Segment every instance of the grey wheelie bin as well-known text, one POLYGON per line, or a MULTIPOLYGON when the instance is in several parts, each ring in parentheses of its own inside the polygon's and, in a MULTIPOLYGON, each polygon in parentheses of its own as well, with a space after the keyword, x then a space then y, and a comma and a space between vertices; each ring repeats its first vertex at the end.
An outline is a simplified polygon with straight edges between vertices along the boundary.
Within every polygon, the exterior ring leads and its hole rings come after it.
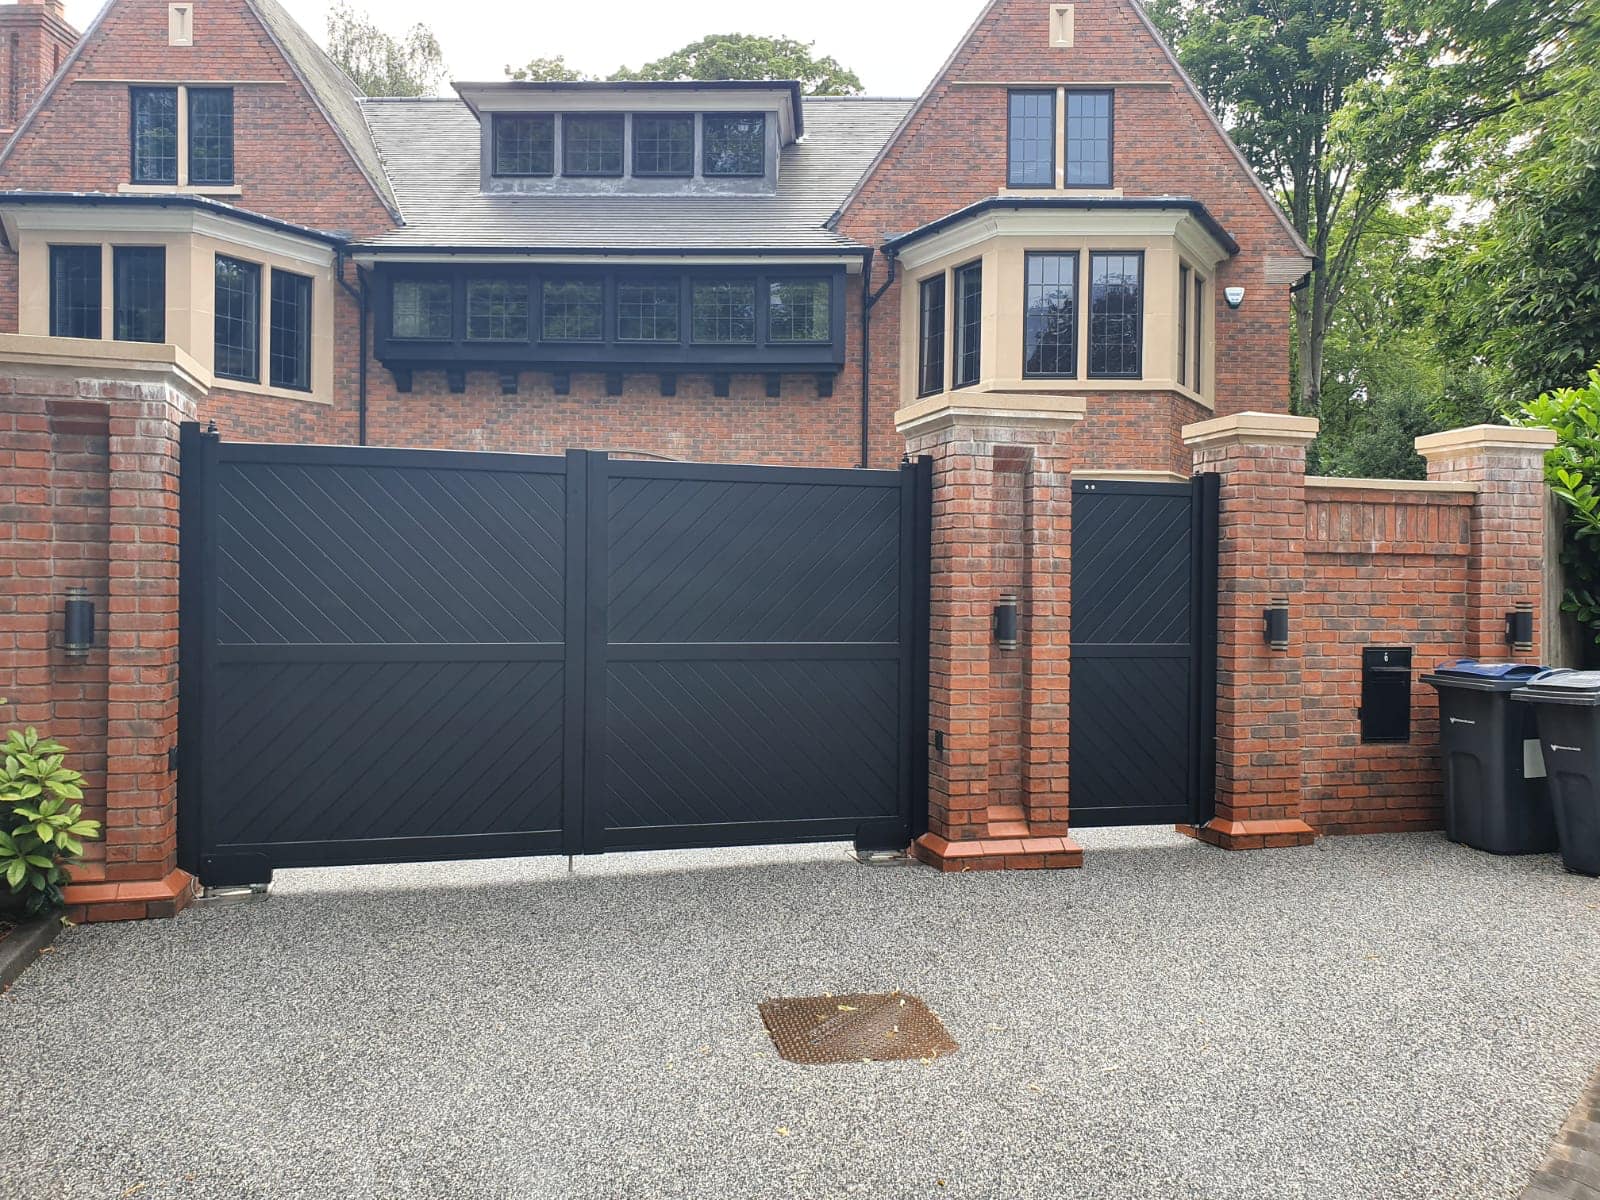
POLYGON ((1570 872, 1600 877, 1600 671, 1556 670, 1540 673, 1513 696, 1537 713, 1538 731, 1548 775, 1563 863, 1570 872))
POLYGON ((1550 853, 1557 848, 1556 832, 1531 707, 1510 702, 1513 694, 1544 669, 1538 666, 1512 663, 1486 663, 1465 660, 1443 664, 1422 679, 1439 693, 1441 742, 1445 783, 1445 829, 1450 840, 1496 854, 1550 853))

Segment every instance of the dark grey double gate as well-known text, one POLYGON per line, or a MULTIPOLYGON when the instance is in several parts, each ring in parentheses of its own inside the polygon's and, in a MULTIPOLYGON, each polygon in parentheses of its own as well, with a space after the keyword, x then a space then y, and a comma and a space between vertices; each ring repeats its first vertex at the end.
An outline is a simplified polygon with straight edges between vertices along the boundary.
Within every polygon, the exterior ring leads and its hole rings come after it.
POLYGON ((1214 814, 1218 475, 1206 474, 1186 484, 1074 480, 1072 501, 1071 734, 1071 822, 1076 826, 1206 822, 1214 814))
POLYGON ((189 427, 183 441, 180 859, 208 885, 264 882, 275 867, 840 839, 871 848, 905 846, 925 819, 927 551, 931 476, 926 462, 887 472, 622 461, 579 450, 562 457, 231 443, 189 427))

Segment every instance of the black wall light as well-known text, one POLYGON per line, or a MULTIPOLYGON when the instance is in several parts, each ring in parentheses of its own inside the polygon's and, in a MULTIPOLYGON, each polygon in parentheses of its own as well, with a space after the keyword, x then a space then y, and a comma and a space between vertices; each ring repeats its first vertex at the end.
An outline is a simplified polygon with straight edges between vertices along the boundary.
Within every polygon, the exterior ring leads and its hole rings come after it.
POLYGON ((1269 607, 1264 610, 1264 641, 1274 649, 1287 649, 1289 644, 1289 602, 1287 597, 1274 597, 1269 607))
POLYGON ((1002 593, 994 609, 993 620, 994 640, 1001 649, 1010 650, 1017 648, 1019 623, 1018 608, 1018 596, 1013 593, 1002 593))
POLYGON ((82 659, 87 656, 93 644, 94 638, 95 605, 88 597, 86 588, 79 586, 67 587, 64 611, 64 634, 63 645, 67 658, 82 659))
POLYGON ((1531 651, 1533 647, 1534 628, 1532 603, 1520 602, 1514 610, 1506 614, 1506 632, 1505 639, 1508 646, 1517 651, 1531 651))

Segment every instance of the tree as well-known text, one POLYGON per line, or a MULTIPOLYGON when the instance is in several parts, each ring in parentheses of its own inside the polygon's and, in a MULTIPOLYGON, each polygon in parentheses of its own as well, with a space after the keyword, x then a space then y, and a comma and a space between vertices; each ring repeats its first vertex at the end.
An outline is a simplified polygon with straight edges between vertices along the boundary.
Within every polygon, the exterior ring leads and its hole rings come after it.
POLYGON ((1493 4, 1463 0, 1153 0, 1151 12, 1208 100, 1220 112, 1251 163, 1281 198, 1291 221, 1318 257, 1308 286, 1295 294, 1297 409, 1310 416, 1320 413, 1328 337, 1369 227, 1401 188, 1428 192, 1462 161, 1463 146, 1474 129, 1534 96, 1549 62, 1548 50, 1571 24, 1583 0, 1525 0, 1493 4))
POLYGON ((812 44, 784 37, 766 37, 742 34, 710 35, 637 69, 621 68, 609 77, 616 81, 648 80, 661 81, 699 80, 706 81, 747 79, 762 80, 798 80, 807 95, 850 95, 862 92, 861 79, 830 56, 815 57, 812 44))
POLYGON ((506 73, 509 78, 520 81, 543 82, 564 82, 581 81, 591 78, 567 64, 563 56, 557 55, 552 57, 536 57, 520 68, 507 66, 506 73))
POLYGON ((395 36, 378 27, 366 14, 354 11, 342 0, 338 0, 329 11, 327 26, 327 51, 335 63, 340 66, 363 93, 369 96, 402 97, 433 95, 446 75, 441 49, 431 29, 420 22, 403 36, 395 36))
POLYGON ((1560 88, 1524 121, 1509 123, 1482 140, 1482 167, 1474 180, 1474 193, 1489 215, 1458 230, 1443 254, 1434 324, 1440 343, 1458 357, 1483 361, 1504 408, 1510 410, 1545 393, 1578 386, 1600 356, 1600 168, 1600 71, 1585 61, 1559 74, 1560 88))

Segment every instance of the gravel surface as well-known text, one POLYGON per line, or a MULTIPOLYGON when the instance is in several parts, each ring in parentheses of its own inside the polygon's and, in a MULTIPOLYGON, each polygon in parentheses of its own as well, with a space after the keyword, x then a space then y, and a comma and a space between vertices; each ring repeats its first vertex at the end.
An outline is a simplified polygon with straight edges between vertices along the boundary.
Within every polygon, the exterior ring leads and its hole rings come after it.
POLYGON ((1600 882, 1563 874, 1553 858, 1500 859, 1454 847, 1435 835, 1342 839, 1299 850, 1230 855, 1160 831, 1087 832, 1084 871, 946 876, 908 865, 860 867, 839 846, 621 856, 583 861, 569 877, 564 859, 281 872, 266 903, 195 908, 174 921, 70 929, 0 1004, 0 1125, 13 1128, 0 1169, 0 1196, 288 1198, 499 1197, 522 1199, 873 1197, 1181 1199, 1513 1197, 1527 1181, 1600 1057, 1600 882), (900 988, 923 996, 962 1047, 938 1062, 800 1067, 776 1058, 756 1011, 761 998, 900 988), (28 1052, 29 1035, 45 1030, 46 1053, 28 1052))

